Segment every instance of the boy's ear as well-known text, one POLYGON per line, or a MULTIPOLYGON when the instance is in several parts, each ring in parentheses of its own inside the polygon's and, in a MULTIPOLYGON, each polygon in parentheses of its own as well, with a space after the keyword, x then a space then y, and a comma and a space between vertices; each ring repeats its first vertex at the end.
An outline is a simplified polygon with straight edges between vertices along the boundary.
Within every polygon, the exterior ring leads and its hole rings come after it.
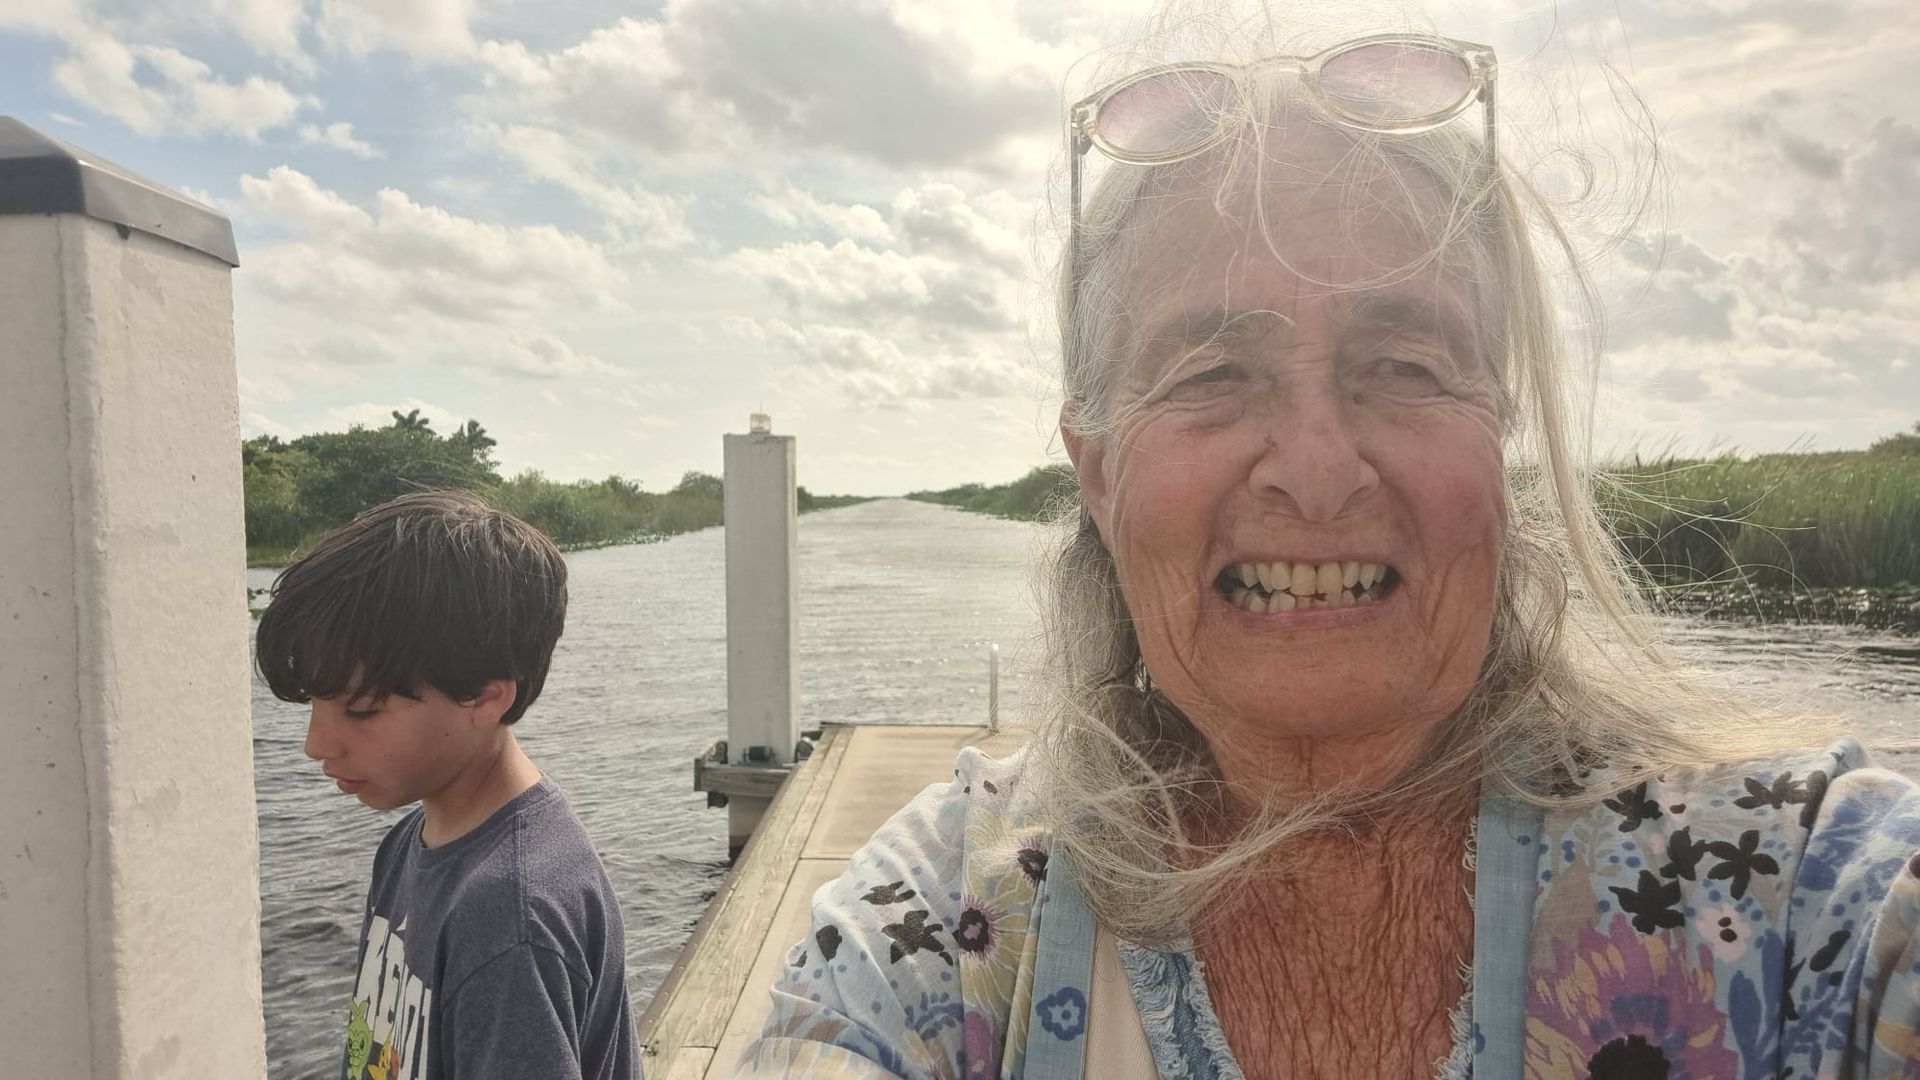
POLYGON ((499 678, 485 682, 479 693, 468 703, 474 710, 472 717, 477 724, 490 727, 499 724, 505 713, 512 708, 517 699, 517 684, 513 679, 499 678))
POLYGON ((1084 502, 1101 534, 1105 537, 1109 497, 1108 479, 1105 474, 1105 445, 1099 437, 1080 434, 1076 429, 1075 404, 1069 400, 1061 406, 1059 429, 1063 444, 1074 466, 1084 502))

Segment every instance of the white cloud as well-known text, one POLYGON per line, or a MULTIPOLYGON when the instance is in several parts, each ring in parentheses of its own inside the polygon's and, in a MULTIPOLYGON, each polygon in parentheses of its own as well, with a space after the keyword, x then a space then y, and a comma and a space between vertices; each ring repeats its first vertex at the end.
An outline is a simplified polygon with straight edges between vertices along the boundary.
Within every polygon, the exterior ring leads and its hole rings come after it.
POLYGON ((314 22, 316 33, 332 47, 357 56, 383 50, 392 50, 425 58, 448 59, 469 56, 477 47, 470 26, 475 4, 470 0, 319 0, 314 22))
POLYGON ((1623 279, 1608 298, 1610 349, 1621 350, 1653 338, 1704 343, 1727 341, 1734 333, 1732 318, 1738 298, 1738 285, 1732 280, 1728 263, 1708 253, 1696 241, 1671 230, 1653 237, 1633 237, 1619 247, 1623 279))
POLYGON ((259 412, 243 411, 239 413, 239 426, 243 439, 249 439, 261 436, 272 436, 287 440, 295 439, 302 433, 259 412))
POLYGON ((236 84, 216 77, 209 65, 167 46, 129 45, 103 33, 91 33, 69 40, 69 53, 53 66, 53 82, 74 99, 115 118, 142 135, 226 133, 254 139, 262 132, 289 124, 301 109, 317 104, 311 97, 297 94, 279 82, 253 75, 236 84))
POLYGON ((841 204, 821 199, 788 183, 784 183, 777 191, 756 195, 751 202, 772 221, 788 228, 807 228, 823 226, 836 235, 869 242, 888 243, 893 239, 893 228, 879 212, 864 204, 841 204))
POLYGON ((1920 190, 1920 130, 1910 123, 1883 115, 1872 125, 1863 139, 1828 156, 1838 159, 1837 176, 1819 177, 1822 197, 1801 207, 1801 213, 1781 219, 1777 233, 1795 247, 1805 270, 1816 283, 1877 283, 1908 276, 1920 269, 1920 215, 1913 210, 1915 193, 1920 190))
POLYGON ((69 32, 84 22, 84 0, 0 0, 0 28, 57 34, 69 32))
POLYGON ((389 427, 394 421, 393 412, 407 414, 417 409, 437 433, 445 435, 464 425, 466 418, 434 404, 415 398, 409 398, 402 401, 385 403, 363 402, 331 408, 324 415, 325 422, 319 430, 340 431, 356 425, 372 428, 389 427))
POLYGON ((824 381, 857 403, 897 403, 939 399, 1029 395, 1034 388, 1030 376, 1007 353, 943 351, 921 342, 910 351, 894 340, 859 327, 813 323, 799 325, 780 319, 739 318, 728 323, 726 330, 740 340, 766 346, 783 359, 808 372, 811 381, 824 381))
POLYGON ((374 160, 386 156, 380 149, 354 136, 351 122, 340 121, 332 123, 323 128, 313 125, 305 125, 300 132, 301 141, 305 144, 323 146, 342 151, 364 160, 374 160))
POLYGON ((910 2, 906 0, 839 0, 801 5, 777 0, 673 0, 657 19, 623 19, 568 48, 542 54, 515 43, 491 43, 480 50, 503 91, 514 91, 508 107, 547 117, 553 126, 584 126, 654 151, 714 154, 773 148, 839 151, 898 165, 988 166, 1018 136, 1057 127, 1056 72, 1066 65, 1062 46, 1030 38, 1014 3, 910 2))
POLYGON ((481 221, 415 202, 401 190, 378 191, 369 211, 288 166, 277 166, 262 177, 242 176, 240 197, 225 205, 240 222, 286 238, 251 250, 245 284, 280 309, 290 325, 276 329, 271 353, 280 361, 331 364, 426 362, 525 376, 550 377, 616 374, 617 369, 595 356, 576 350, 560 336, 558 326, 592 312, 619 311, 624 276, 591 241, 546 225, 512 226, 481 221))
POLYGON ((526 125, 511 125, 504 127, 481 127, 481 134, 495 144, 532 177, 557 184, 603 214, 616 233, 643 246, 664 249, 689 245, 695 238, 685 219, 687 198, 659 194, 632 183, 617 182, 607 174, 618 171, 600 163, 582 141, 550 129, 526 125))

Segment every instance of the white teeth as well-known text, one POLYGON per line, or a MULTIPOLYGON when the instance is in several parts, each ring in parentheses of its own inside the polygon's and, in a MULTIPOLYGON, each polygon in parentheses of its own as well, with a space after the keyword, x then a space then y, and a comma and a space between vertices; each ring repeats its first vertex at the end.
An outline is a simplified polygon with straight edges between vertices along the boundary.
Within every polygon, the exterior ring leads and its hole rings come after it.
POLYGON ((1275 592, 1268 601, 1268 611, 1273 612, 1293 610, 1298 602, 1291 592, 1275 592))
POLYGON ((1356 603, 1361 605, 1379 603, 1377 594, 1371 591, 1360 593, 1356 603))
POLYGON ((1316 576, 1316 592, 1323 595, 1329 596, 1341 590, 1341 564, 1336 562, 1318 564, 1316 576))
MULTIPOLYGON (((1289 594, 1298 601, 1317 596, 1336 603, 1345 590, 1357 590, 1361 599, 1385 578, 1388 569, 1385 565, 1351 560, 1319 563, 1278 561, 1267 563, 1243 562, 1233 564, 1227 576, 1229 585, 1236 581, 1250 591, 1258 589, 1273 596, 1289 594)), ((1246 607, 1241 590, 1235 587, 1229 594, 1237 606, 1246 607)))
POLYGON ((1356 601, 1352 593, 1343 590, 1335 593, 1330 602, 1335 606, 1343 607, 1355 605, 1356 601))

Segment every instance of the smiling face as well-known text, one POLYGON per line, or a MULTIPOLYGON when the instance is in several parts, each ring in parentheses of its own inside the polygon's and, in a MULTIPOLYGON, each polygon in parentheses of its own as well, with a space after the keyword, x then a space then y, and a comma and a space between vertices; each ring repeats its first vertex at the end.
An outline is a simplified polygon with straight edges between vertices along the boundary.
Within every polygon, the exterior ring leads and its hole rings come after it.
POLYGON ((1147 668, 1158 686, 1205 734, 1225 770, 1333 772, 1347 780, 1404 752, 1466 698, 1486 652, 1505 517, 1497 390, 1481 341, 1478 297, 1414 222, 1438 219, 1437 197, 1408 173, 1357 178, 1347 137, 1315 128, 1290 141, 1286 161, 1272 163, 1259 198, 1216 200, 1210 187, 1145 201, 1138 262, 1121 272, 1120 318, 1109 328, 1114 370, 1102 406, 1111 426, 1097 435, 1066 434, 1087 503, 1114 562, 1147 668))

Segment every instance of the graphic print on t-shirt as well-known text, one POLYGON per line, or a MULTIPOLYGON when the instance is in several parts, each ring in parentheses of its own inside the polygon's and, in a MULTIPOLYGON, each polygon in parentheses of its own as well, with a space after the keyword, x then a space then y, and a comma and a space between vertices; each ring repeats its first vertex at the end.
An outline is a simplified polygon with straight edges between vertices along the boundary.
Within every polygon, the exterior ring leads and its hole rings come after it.
POLYGON ((366 945, 351 1001, 346 1044, 346 1080, 420 1080, 426 1076, 428 1048, 427 1035, 432 993, 408 968, 403 937, 406 929, 404 918, 399 927, 391 927, 384 915, 372 915, 365 939, 366 945))

